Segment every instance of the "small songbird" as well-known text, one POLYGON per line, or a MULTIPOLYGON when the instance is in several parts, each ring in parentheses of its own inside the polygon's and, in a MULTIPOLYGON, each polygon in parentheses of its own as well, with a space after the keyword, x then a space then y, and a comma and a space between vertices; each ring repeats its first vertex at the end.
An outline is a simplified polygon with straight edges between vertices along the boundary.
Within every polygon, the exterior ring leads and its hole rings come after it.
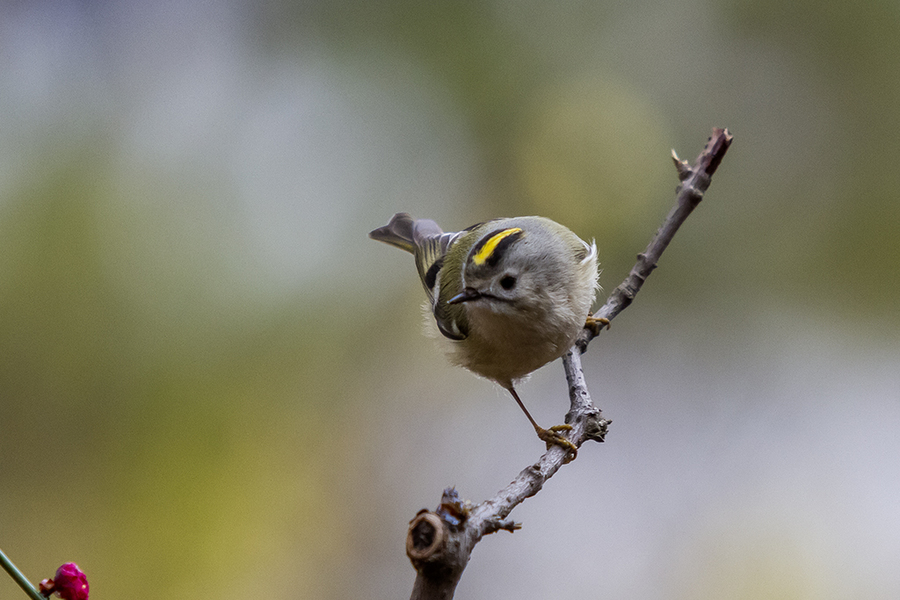
POLYGON ((445 232, 432 220, 411 218, 407 213, 397 213, 387 225, 370 232, 370 237, 412 253, 438 329, 447 340, 449 360, 497 383, 511 393, 543 441, 565 447, 573 458, 578 449, 561 433, 572 428, 567 424, 546 429, 539 427, 523 404, 514 387, 517 382, 542 366, 566 354, 585 325, 596 327, 608 321, 589 317, 596 293, 598 273, 596 244, 587 244, 567 228, 549 219, 535 216, 497 219, 478 224, 459 232, 445 232))

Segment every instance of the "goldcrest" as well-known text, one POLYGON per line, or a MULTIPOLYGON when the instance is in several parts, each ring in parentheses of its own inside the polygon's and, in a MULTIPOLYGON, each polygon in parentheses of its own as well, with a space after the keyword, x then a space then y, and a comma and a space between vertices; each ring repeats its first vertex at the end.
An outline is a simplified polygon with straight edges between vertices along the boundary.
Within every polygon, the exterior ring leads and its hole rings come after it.
POLYGON ((396 213, 387 225, 370 232, 370 237, 412 253, 438 329, 447 341, 448 356, 452 362, 497 383, 509 391, 525 413, 542 440, 565 447, 574 455, 578 449, 560 433, 571 428, 567 424, 544 429, 538 426, 525 407, 514 388, 516 383, 540 367, 562 356, 570 349, 586 322, 598 288, 597 250, 594 243, 588 244, 567 228, 549 219, 535 216, 497 219, 478 224, 458 232, 445 232, 432 220, 411 218, 407 213, 396 213))

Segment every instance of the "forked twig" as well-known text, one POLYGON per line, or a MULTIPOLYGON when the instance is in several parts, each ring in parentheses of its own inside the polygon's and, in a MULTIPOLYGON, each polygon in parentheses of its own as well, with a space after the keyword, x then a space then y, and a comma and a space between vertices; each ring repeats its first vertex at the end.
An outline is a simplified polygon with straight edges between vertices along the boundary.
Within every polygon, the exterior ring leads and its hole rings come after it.
MULTIPOLYGON (((475 505, 461 501, 454 489, 445 490, 440 506, 434 511, 421 510, 410 523, 407 539, 407 553, 417 571, 417 576, 411 596, 412 600, 450 600, 474 547, 485 535, 501 530, 513 531, 521 526, 506 519, 512 510, 527 498, 536 494, 567 460, 568 451, 559 446, 552 446, 533 464, 521 471, 513 481, 492 498, 475 505)), ((692 165, 679 159, 673 149, 672 156, 680 180, 675 205, 624 281, 609 296, 601 308, 593 314, 595 319, 610 321, 629 306, 649 275, 656 267, 660 257, 681 225, 702 199, 711 182, 712 177, 734 138, 726 129, 715 128, 704 149, 692 165)), ((562 358, 570 391, 570 409, 565 422, 573 426, 567 437, 579 448, 586 440, 603 441, 610 421, 603 418, 600 410, 594 406, 586 386, 580 356, 600 331, 599 327, 586 327, 571 350, 562 358)))

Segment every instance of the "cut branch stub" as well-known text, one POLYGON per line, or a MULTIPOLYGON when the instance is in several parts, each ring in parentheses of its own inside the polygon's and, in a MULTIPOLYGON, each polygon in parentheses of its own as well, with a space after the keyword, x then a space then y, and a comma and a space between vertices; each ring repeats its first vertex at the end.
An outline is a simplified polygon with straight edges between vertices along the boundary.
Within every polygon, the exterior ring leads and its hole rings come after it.
POLYGON ((443 548, 446 537, 445 525, 435 513, 422 509, 410 523, 406 544, 406 553, 417 569, 423 568, 437 556, 443 548))

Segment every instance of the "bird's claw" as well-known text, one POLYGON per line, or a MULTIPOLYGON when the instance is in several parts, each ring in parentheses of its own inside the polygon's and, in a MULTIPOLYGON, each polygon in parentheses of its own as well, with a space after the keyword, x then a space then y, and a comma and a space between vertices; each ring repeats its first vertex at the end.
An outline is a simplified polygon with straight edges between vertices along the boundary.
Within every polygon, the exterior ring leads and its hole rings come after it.
POLYGON ((565 462, 569 462, 573 460, 577 457, 578 448, 575 444, 565 437, 560 432, 568 431, 572 429, 571 425, 566 424, 564 425, 557 425, 546 429, 540 428, 536 429, 538 437, 546 443, 548 451, 554 445, 559 446, 568 451, 565 462))
POLYGON ((605 318, 599 317, 600 318, 595 317, 591 314, 589 314, 585 323, 585 328, 589 329, 595 337, 599 335, 600 331, 605 327, 608 329, 610 328, 610 320, 605 318))

